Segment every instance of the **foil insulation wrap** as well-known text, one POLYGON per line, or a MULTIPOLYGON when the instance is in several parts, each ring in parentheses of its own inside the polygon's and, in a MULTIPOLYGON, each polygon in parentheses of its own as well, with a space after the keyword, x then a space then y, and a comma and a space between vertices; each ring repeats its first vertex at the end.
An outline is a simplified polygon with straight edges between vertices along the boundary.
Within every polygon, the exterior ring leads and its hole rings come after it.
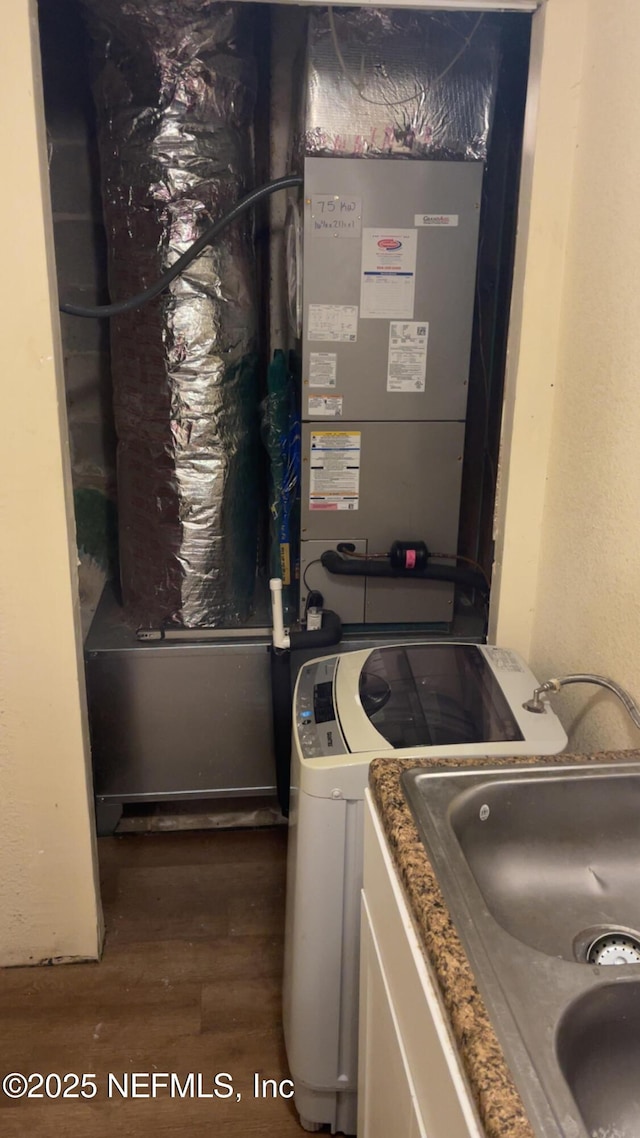
MULTIPOLYGON (((254 588, 258 533, 259 432, 256 347, 257 299, 251 219, 233 223, 154 303, 110 321, 115 420, 118 437, 118 490, 121 581, 126 612, 144 627, 172 624, 194 627, 233 626, 249 616, 254 588)), ((207 227, 254 185, 252 134, 256 81, 252 47, 250 5, 194 0, 83 0, 96 49, 96 95, 103 204, 109 255, 110 300, 124 300, 154 283, 207 227)))
POLYGON ((394 157, 470 160, 485 160, 493 109, 499 60, 498 32, 483 15, 445 12, 429 14, 398 10, 336 9, 312 11, 309 22, 301 107, 299 156, 394 157))

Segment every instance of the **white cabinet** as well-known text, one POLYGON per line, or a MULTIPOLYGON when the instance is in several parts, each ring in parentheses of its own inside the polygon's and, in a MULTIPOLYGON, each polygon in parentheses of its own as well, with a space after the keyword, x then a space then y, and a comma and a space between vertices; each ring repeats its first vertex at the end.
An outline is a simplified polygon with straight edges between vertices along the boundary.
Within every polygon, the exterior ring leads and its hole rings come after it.
POLYGON ((363 897, 361 936, 361 993, 359 1107, 358 1138, 387 1138, 391 1135, 421 1138, 426 1134, 419 1114, 413 1085, 382 963, 366 902, 363 897))
POLYGON ((432 971, 424 956, 375 809, 367 792, 365 823, 364 884, 362 902, 360 1013, 360 1048, 358 1094, 358 1138, 472 1138, 484 1138, 432 971))

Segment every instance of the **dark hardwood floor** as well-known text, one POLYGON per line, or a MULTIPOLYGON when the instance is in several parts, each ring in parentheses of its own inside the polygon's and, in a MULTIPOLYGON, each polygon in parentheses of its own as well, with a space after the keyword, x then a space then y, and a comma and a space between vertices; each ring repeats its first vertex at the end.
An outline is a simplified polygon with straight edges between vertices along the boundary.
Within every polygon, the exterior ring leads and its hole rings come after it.
MULTIPOLYGON (((93 1073, 99 1090, 94 1099, 9 1099, 0 1093, 0 1137, 67 1138, 174 1138, 277 1136, 301 1138, 293 1103, 283 1098, 254 1098, 254 1076, 278 1081, 288 1077, 280 1020, 284 909, 286 828, 138 835, 99 839, 103 903, 107 933, 103 960, 98 964, 0 970, 0 1073, 93 1073), (232 1098, 173 1097, 158 1085, 155 1098, 107 1097, 108 1073, 117 1077, 154 1074, 176 1073, 183 1088, 188 1074, 203 1075, 202 1089, 210 1092, 215 1074, 228 1073, 234 1082, 232 1098)), ((148 1092, 150 1083, 138 1080, 139 1090, 148 1092)))

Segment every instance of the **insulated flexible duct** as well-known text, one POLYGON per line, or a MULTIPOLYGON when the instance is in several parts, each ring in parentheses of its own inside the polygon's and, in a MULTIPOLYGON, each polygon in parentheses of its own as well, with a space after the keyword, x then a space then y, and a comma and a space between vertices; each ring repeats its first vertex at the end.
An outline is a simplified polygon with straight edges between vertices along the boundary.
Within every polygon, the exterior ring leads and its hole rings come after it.
MULTIPOLYGON (((118 451, 119 542, 123 595, 127 614, 141 626, 231 627, 247 618, 251 611, 257 554, 260 457, 256 340, 257 312, 253 234, 244 214, 171 281, 166 292, 135 313, 123 308, 111 320, 111 350, 118 451)), ((252 41, 256 18, 250 5, 191 0, 82 0, 96 46, 96 94, 103 203, 108 244, 110 296, 116 304, 149 289, 256 183, 252 146, 256 80, 252 41)))

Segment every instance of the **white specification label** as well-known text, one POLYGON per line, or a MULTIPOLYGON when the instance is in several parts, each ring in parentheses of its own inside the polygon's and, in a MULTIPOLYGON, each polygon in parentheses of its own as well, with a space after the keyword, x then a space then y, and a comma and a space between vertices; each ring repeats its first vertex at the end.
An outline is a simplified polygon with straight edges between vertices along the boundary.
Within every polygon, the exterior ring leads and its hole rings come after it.
POLYGON ((416 261, 417 257, 417 230, 381 230, 365 228, 363 232, 361 294, 360 315, 364 318, 413 318, 414 308, 416 261))
POLYGON ((357 342, 358 306, 311 304, 308 311, 308 341, 357 342))
POLYGON ((310 442, 310 473, 309 506, 310 510, 358 510, 361 443, 361 432, 333 431, 312 432, 310 442))
POLYGON ((390 322, 387 380, 387 392, 424 392, 425 388, 429 324, 425 322, 390 322))
POLYGON ((309 387, 314 388, 335 388, 337 373, 337 354, 330 352, 311 352, 309 356, 309 387))
POLYGON ((510 650, 494 647, 486 647, 485 649, 492 665, 497 670, 522 673, 524 669, 516 656, 510 650))
POLYGON ((361 234, 362 198, 353 196, 326 194, 313 194, 311 200, 311 234, 315 237, 327 237, 335 239, 352 238, 359 238, 361 234))
POLYGON ((343 400, 343 396, 332 396, 310 396, 308 402, 308 416, 342 417, 343 400))
POLYGON ((459 214, 416 214, 414 218, 414 224, 418 227, 436 227, 440 228, 453 227, 458 227, 459 223, 459 214))

